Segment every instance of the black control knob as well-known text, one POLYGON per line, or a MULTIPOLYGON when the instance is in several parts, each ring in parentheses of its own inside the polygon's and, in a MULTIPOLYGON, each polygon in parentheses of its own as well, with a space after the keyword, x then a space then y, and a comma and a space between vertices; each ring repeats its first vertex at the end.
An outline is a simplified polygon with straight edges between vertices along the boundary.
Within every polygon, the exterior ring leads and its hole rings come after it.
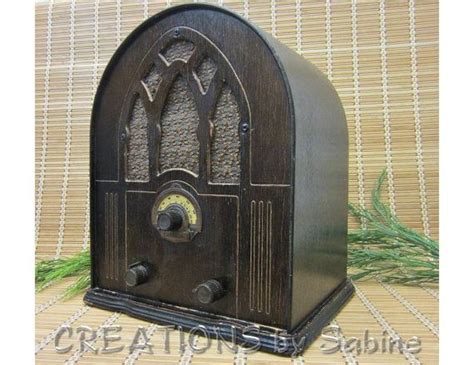
POLYGON ((172 231, 177 230, 182 227, 183 221, 183 214, 177 210, 171 209, 161 213, 160 212, 157 218, 157 226, 159 230, 168 231, 172 231))
POLYGON ((145 264, 136 264, 132 266, 131 266, 127 272, 126 273, 125 277, 125 281, 128 286, 137 286, 147 281, 149 276, 149 270, 145 264))
POLYGON ((216 301, 224 296, 225 292, 223 287, 221 283, 217 280, 211 279, 197 286, 194 290, 197 298, 200 302, 204 304, 208 304, 216 301))

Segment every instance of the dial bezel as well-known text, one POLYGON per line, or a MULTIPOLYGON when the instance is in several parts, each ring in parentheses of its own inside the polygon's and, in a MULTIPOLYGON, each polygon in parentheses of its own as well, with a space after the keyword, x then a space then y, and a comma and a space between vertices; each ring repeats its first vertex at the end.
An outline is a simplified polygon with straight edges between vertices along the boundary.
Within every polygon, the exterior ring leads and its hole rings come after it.
POLYGON ((197 200, 190 192, 186 190, 178 183, 173 183, 171 186, 166 188, 159 193, 152 208, 151 218, 151 222, 162 238, 172 242, 190 242, 202 229, 202 214, 201 209, 197 200), (181 228, 175 231, 165 231, 158 229, 156 222, 158 215, 168 209, 172 209, 177 207, 185 212, 184 221, 181 228), (163 207, 163 203, 168 198, 174 196, 168 204, 163 207), (193 214, 192 219, 190 219, 189 209, 193 214), (179 203, 186 202, 187 208, 179 203))
POLYGON ((189 198, 180 192, 171 192, 165 195, 158 203, 158 213, 164 212, 166 210, 176 207, 180 208, 187 216, 188 221, 190 225, 196 225, 198 217, 196 206, 189 198))

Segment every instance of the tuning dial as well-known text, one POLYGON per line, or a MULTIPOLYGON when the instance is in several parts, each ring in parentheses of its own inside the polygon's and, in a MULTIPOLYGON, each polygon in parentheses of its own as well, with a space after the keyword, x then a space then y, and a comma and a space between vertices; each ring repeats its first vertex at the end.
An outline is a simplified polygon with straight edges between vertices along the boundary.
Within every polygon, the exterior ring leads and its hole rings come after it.
POLYGON ((194 290, 197 298, 200 302, 204 304, 208 304, 216 301, 224 296, 225 292, 223 287, 221 283, 217 280, 211 279, 197 286, 194 290))
POLYGON ((157 226, 159 230, 166 231, 172 231, 179 230, 183 223, 183 213, 174 209, 170 209, 166 211, 158 214, 157 221, 157 226))
POLYGON ((137 286, 147 281, 149 276, 149 270, 145 264, 138 263, 130 267, 128 271, 126 272, 125 281, 128 286, 137 286))

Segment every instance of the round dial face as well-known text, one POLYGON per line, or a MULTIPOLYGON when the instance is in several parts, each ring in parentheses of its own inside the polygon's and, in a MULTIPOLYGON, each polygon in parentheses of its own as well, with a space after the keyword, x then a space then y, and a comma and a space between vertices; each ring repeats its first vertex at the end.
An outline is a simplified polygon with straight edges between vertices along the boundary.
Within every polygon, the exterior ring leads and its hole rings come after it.
POLYGON ((189 223, 193 225, 197 223, 197 214, 196 209, 191 201, 186 197, 178 193, 172 193, 165 196, 159 204, 158 211, 163 211, 172 205, 181 207, 186 213, 189 221, 189 223))

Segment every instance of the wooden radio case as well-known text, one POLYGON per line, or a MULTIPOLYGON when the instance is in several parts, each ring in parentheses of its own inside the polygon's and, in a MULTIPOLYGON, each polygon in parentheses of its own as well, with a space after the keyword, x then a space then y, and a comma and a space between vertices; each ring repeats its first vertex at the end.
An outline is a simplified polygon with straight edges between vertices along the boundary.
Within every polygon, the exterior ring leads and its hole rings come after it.
POLYGON ((189 4, 168 9, 150 18, 133 31, 114 54, 102 77, 93 106, 91 134, 91 216, 92 286, 85 296, 86 303, 159 323, 176 325, 186 330, 199 326, 211 336, 232 340, 241 345, 288 355, 303 351, 354 292, 347 274, 348 135, 344 111, 338 96, 328 79, 309 62, 241 17, 223 8, 199 4, 189 4))

